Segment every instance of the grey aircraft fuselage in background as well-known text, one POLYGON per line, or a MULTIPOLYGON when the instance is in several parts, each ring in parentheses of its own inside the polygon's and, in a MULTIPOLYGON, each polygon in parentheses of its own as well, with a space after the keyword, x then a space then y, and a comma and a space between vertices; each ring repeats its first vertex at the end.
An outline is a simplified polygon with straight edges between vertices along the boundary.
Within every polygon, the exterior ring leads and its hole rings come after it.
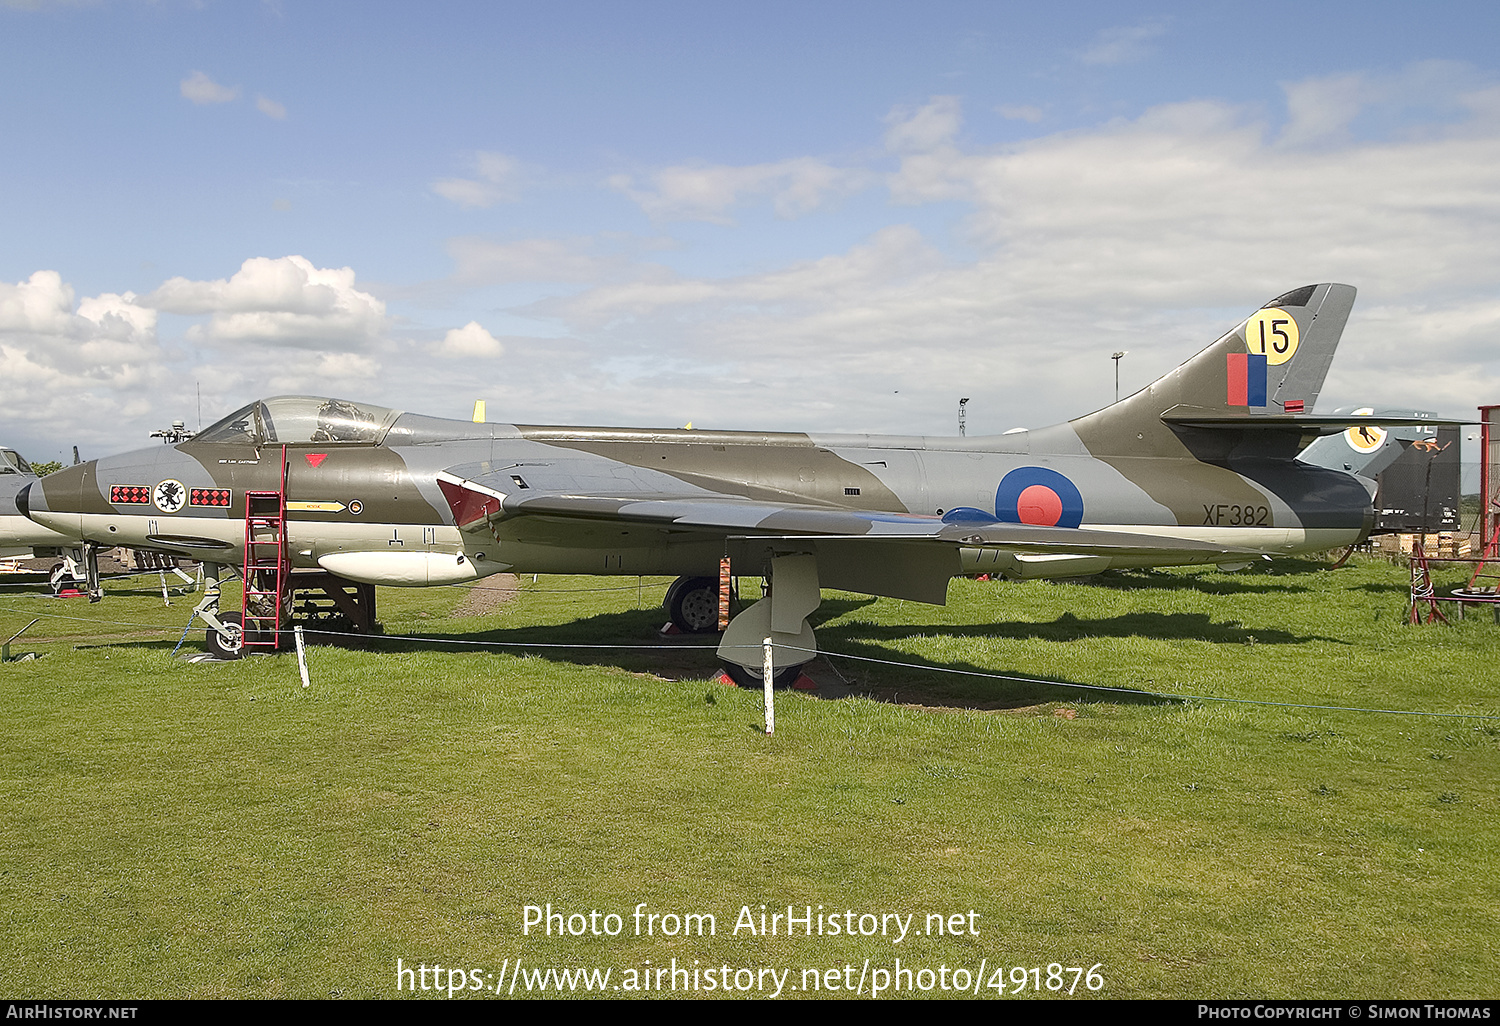
POLYGON ((49 529, 23 515, 16 504, 16 497, 22 489, 37 481, 38 477, 24 458, 14 450, 0 446, 0 557, 30 557, 37 551, 80 546, 80 540, 76 532, 71 535, 63 535, 49 529))
POLYGON ((279 489, 285 460, 288 550, 291 563, 367 584, 422 586, 470 581, 500 571, 714 578, 725 555, 737 574, 769 576, 770 595, 735 616, 719 652, 732 665, 760 667, 762 638, 775 640, 777 670, 808 661, 816 648, 807 620, 823 587, 941 603, 953 575, 986 572, 1014 578, 1078 576, 1110 568, 1194 564, 1242 565, 1262 556, 1326 550, 1362 541, 1371 527, 1371 493, 1351 475, 1302 463, 1295 457, 1310 441, 1359 419, 1310 415, 1355 296, 1351 286, 1322 283, 1278 297, 1186 363, 1136 394, 1088 416, 1040 430, 968 438, 532 426, 444 420, 341 400, 286 395, 252 403, 184 442, 150 447, 68 468, 33 484, 19 502, 31 519, 70 538, 167 552, 219 563, 244 562, 245 491, 279 489))

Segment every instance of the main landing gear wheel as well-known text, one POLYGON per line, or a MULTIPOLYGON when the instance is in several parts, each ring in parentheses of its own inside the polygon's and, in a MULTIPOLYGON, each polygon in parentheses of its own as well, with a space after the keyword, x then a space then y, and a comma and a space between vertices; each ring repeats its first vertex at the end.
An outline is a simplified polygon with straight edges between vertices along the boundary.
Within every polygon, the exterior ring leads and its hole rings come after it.
POLYGON ((716 632, 718 628, 719 600, 719 583, 716 579, 707 577, 679 577, 668 589, 663 604, 672 622, 682 633, 699 634, 716 632))
MULTIPOLYGON (((722 667, 723 671, 738 687, 758 690, 763 689, 763 673, 758 670, 752 671, 735 663, 723 662, 722 667)), ((801 677, 806 664, 798 664, 775 671, 772 683, 774 688, 788 688, 801 677)))
POLYGON ((244 651, 244 631, 242 618, 243 614, 238 612, 224 613, 219 617, 229 635, 227 639, 217 630, 211 628, 206 631, 206 648, 209 654, 217 659, 227 660, 240 658, 244 651))

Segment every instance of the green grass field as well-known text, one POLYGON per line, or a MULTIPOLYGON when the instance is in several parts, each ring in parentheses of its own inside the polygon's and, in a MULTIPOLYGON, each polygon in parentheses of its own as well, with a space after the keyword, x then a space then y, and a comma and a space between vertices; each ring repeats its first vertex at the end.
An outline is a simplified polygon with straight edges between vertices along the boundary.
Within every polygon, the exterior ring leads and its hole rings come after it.
POLYGON ((310 647, 313 687, 302 689, 294 654, 199 665, 168 657, 195 598, 163 608, 153 577, 115 585, 102 605, 0 591, 0 638, 45 615, 13 648, 45 657, 0 667, 6 728, 0 738, 0 993, 10 997, 399 997, 397 967, 443 966, 420 982, 501 988, 545 968, 611 970, 605 994, 625 997, 644 981, 670 989, 670 966, 697 971, 700 997, 723 965, 735 996, 769 995, 783 972, 782 997, 869 992, 886 971, 887 996, 942 996, 962 984, 982 996, 1044 995, 1097 964, 1097 991, 1078 981, 1074 997, 1492 998, 1500 962, 1500 703, 1495 696, 1500 630, 1487 613, 1453 625, 1406 626, 1404 569, 1370 561, 1339 569, 1294 562, 1234 575, 1203 571, 1112 573, 1083 584, 954 581, 946 608, 825 592, 818 638, 827 651, 904 664, 836 658, 818 661, 821 694, 778 693, 776 736, 764 736, 759 694, 719 686, 711 650, 656 646, 664 581, 543 577, 486 617, 453 616, 466 590, 380 591, 380 616, 390 637, 361 648, 310 647), (742 906, 756 915, 798 910, 912 917, 907 937, 735 933, 742 906), (618 914, 618 936, 523 934, 523 908, 549 904, 565 913, 618 914), (669 913, 715 915, 713 936, 663 936, 669 913), (929 935, 928 915, 961 916, 957 934, 929 935), (653 933, 636 936, 634 912, 642 903, 653 933), (529 647, 488 648, 435 641, 502 642, 529 647), (1296 708, 1296 704, 1450 715, 1296 708))

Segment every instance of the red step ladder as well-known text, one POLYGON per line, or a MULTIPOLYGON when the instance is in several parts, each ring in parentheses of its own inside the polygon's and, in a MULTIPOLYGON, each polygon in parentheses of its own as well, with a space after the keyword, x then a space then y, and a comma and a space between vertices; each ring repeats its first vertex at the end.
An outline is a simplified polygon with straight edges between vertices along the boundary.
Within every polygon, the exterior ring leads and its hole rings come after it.
POLYGON ((289 571, 286 534, 286 486, 287 474, 286 449, 283 445, 281 455, 280 491, 246 491, 245 496, 245 561, 243 569, 243 600, 242 611, 245 649, 260 648, 274 651, 279 645, 283 613, 288 597, 289 571))

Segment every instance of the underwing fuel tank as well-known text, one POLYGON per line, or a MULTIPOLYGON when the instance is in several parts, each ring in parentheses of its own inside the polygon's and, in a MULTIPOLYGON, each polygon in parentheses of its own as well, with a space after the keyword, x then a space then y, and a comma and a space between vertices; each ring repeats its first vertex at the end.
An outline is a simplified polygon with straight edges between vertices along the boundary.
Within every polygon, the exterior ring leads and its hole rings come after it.
POLYGON ((375 552, 337 552, 324 555, 317 560, 322 568, 343 578, 366 584, 411 587, 455 584, 473 581, 491 571, 480 572, 465 555, 442 552, 375 552))

